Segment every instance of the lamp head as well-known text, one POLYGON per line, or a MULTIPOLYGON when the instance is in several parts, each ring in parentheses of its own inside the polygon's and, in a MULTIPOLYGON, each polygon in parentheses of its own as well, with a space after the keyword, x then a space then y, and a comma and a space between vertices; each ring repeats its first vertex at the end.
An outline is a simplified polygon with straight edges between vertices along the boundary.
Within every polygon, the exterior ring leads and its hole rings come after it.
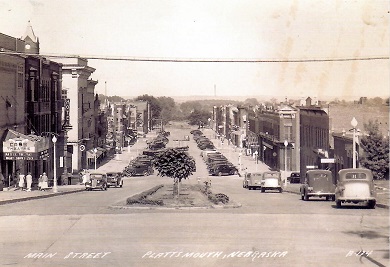
POLYGON ((54 135, 52 138, 52 142, 55 143, 57 142, 57 137, 54 135))
POLYGON ((355 117, 353 117, 351 121, 351 124, 353 128, 357 128, 355 127, 359 124, 358 123, 355 117))

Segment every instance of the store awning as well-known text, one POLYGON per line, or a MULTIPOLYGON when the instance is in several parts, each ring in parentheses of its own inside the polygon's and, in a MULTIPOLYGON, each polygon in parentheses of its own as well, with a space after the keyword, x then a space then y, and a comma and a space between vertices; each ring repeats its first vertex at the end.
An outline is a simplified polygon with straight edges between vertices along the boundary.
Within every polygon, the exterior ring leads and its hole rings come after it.
MULTIPOLYGON (((94 159, 95 157, 95 153, 93 149, 91 149, 87 151, 87 158, 91 159, 90 158, 94 159)), ((96 158, 99 158, 102 154, 103 152, 97 149, 96 154, 96 158)))
POLYGON ((3 142, 3 160, 36 160, 46 158, 49 156, 49 149, 52 144, 50 138, 33 135, 26 135, 10 129, 8 129, 3 142))

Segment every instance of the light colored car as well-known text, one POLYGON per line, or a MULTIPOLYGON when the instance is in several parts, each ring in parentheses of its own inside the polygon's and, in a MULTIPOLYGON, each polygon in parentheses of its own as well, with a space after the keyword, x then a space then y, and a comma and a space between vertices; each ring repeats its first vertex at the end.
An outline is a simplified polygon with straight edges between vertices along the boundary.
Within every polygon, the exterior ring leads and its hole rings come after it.
POLYGON ((356 204, 361 203, 366 203, 369 208, 375 208, 376 202, 376 193, 371 170, 361 168, 351 169, 343 169, 338 172, 337 183, 335 194, 335 199, 337 208, 340 208, 342 203, 352 203, 356 204))
POLYGON ((253 173, 248 173, 246 174, 248 182, 247 183, 247 187, 249 190, 256 189, 254 190, 259 189, 261 188, 262 174, 263 173, 257 172, 253 173))
POLYGON ((320 198, 324 197, 328 200, 335 201, 335 185, 333 177, 332 172, 328 170, 309 170, 306 172, 304 184, 301 185, 300 189, 301 199, 306 201, 309 200, 309 197, 320 197, 320 198))
POLYGON ((261 183, 261 192, 265 192, 267 190, 277 190, 281 193, 283 190, 282 186, 281 173, 277 171, 266 171, 268 172, 264 172, 263 175, 261 183))
POLYGON ((106 173, 92 173, 89 175, 89 179, 85 184, 86 190, 91 191, 94 189, 108 190, 107 189, 107 177, 106 173))

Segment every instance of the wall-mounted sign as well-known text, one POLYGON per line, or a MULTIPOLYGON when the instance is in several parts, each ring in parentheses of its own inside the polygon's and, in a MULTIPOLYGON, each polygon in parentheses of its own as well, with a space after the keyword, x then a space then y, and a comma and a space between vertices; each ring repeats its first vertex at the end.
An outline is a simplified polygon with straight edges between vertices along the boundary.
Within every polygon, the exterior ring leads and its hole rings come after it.
POLYGON ((49 153, 48 152, 50 144, 49 138, 32 135, 25 135, 12 130, 8 130, 7 134, 3 142, 3 160, 35 160, 47 158, 49 153))

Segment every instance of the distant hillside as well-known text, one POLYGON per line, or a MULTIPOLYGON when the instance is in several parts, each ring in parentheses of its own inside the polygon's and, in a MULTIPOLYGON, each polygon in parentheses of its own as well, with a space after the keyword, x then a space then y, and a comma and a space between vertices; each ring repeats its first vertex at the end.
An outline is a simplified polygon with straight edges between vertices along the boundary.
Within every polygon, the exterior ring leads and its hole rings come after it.
POLYGON ((389 106, 381 105, 383 106, 372 106, 360 105, 357 104, 353 105, 349 105, 345 106, 339 105, 331 105, 329 113, 330 119, 330 130, 334 129, 334 132, 342 132, 343 128, 346 132, 352 128, 351 123, 352 118, 355 117, 358 122, 357 128, 363 131, 364 129, 364 124, 371 120, 378 120, 381 132, 387 136, 389 129, 389 106))

